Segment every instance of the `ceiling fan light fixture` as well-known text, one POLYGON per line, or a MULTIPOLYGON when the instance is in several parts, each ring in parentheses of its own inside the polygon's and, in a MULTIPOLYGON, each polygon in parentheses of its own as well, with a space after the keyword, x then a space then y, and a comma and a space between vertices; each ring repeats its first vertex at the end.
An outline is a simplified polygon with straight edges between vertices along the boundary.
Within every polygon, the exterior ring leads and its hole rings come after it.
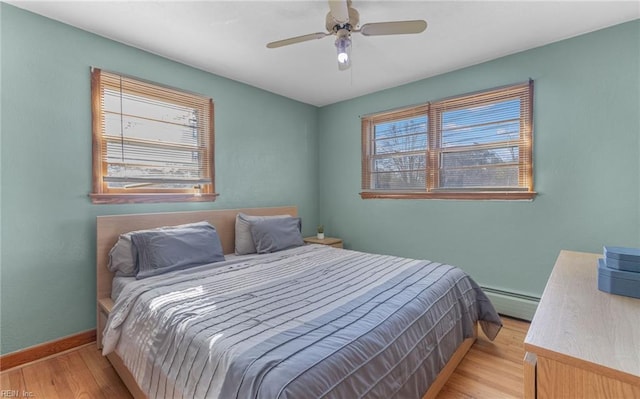
POLYGON ((337 51, 337 57, 339 70, 344 70, 348 69, 351 65, 351 38, 347 35, 337 37, 335 44, 337 51))
POLYGON ((338 70, 343 71, 349 69, 351 65, 351 33, 360 34, 364 36, 377 36, 394 35, 415 34, 423 32, 427 26, 427 22, 423 20, 390 21, 386 22, 368 23, 361 26, 359 12, 352 7, 352 0, 328 0, 330 11, 326 14, 325 25, 327 32, 318 32, 267 43, 267 48, 276 48, 309 41, 335 35, 336 39, 334 43, 337 50, 338 70))

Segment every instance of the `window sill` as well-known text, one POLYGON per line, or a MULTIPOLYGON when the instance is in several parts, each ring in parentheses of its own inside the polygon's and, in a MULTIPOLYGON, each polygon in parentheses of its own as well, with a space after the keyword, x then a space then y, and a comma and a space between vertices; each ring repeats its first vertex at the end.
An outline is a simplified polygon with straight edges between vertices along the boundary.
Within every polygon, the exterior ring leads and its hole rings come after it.
POLYGON ((121 194, 95 194, 93 193, 89 195, 93 204, 119 204, 142 203, 157 203, 180 202, 211 202, 215 201, 218 195, 217 193, 209 194, 204 193, 199 196, 192 194, 168 193, 151 193, 147 194, 143 193, 121 194))
POLYGON ((519 191, 462 191, 452 192, 454 191, 445 192, 441 191, 437 192, 400 192, 366 191, 360 193, 361 199, 436 199, 459 200, 533 200, 537 194, 536 192, 519 191))

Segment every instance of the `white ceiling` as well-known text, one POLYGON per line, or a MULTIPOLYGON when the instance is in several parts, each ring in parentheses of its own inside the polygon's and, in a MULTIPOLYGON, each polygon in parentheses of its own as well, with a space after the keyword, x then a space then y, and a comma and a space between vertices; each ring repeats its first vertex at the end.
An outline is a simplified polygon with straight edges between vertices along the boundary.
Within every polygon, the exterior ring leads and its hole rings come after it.
POLYGON ((640 1, 395 1, 353 0, 353 5, 360 13, 360 23, 415 19, 426 19, 429 27, 422 34, 369 37, 353 34, 352 69, 338 72, 335 48, 331 37, 274 49, 266 49, 265 43, 303 34, 325 31, 325 16, 329 9, 326 0, 284 1, 7 1, 16 6, 109 38, 215 74, 239 81, 313 105, 322 106, 468 66, 631 20, 640 18, 640 1))

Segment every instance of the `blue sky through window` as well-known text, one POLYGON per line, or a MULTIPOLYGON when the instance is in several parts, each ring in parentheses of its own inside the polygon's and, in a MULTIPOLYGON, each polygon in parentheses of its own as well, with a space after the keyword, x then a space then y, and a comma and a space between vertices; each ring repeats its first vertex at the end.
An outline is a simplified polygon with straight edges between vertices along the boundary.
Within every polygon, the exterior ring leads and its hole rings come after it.
POLYGON ((379 154, 405 152, 424 150, 427 148, 427 116, 425 116, 376 124, 375 127, 375 153, 379 154))
POLYGON ((520 136, 520 99, 516 98, 509 100, 476 107, 442 112, 442 147, 449 147, 475 145, 518 140, 520 136))

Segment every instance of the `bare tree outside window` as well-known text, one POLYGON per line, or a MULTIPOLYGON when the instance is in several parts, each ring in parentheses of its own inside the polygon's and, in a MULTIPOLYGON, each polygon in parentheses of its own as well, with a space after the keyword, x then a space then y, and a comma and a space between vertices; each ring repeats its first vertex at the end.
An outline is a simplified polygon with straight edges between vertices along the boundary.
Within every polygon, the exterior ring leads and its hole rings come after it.
POLYGON ((532 107, 533 81, 527 83, 441 100, 410 108, 370 115, 362 118, 362 168, 362 198, 517 199, 529 199, 534 198, 532 164, 532 107))
POLYGON ((379 189, 394 189, 406 187, 417 188, 424 187, 425 183, 427 136, 427 122, 426 117, 412 119, 386 123, 375 126, 375 149, 374 168, 376 175, 375 187, 379 189))

